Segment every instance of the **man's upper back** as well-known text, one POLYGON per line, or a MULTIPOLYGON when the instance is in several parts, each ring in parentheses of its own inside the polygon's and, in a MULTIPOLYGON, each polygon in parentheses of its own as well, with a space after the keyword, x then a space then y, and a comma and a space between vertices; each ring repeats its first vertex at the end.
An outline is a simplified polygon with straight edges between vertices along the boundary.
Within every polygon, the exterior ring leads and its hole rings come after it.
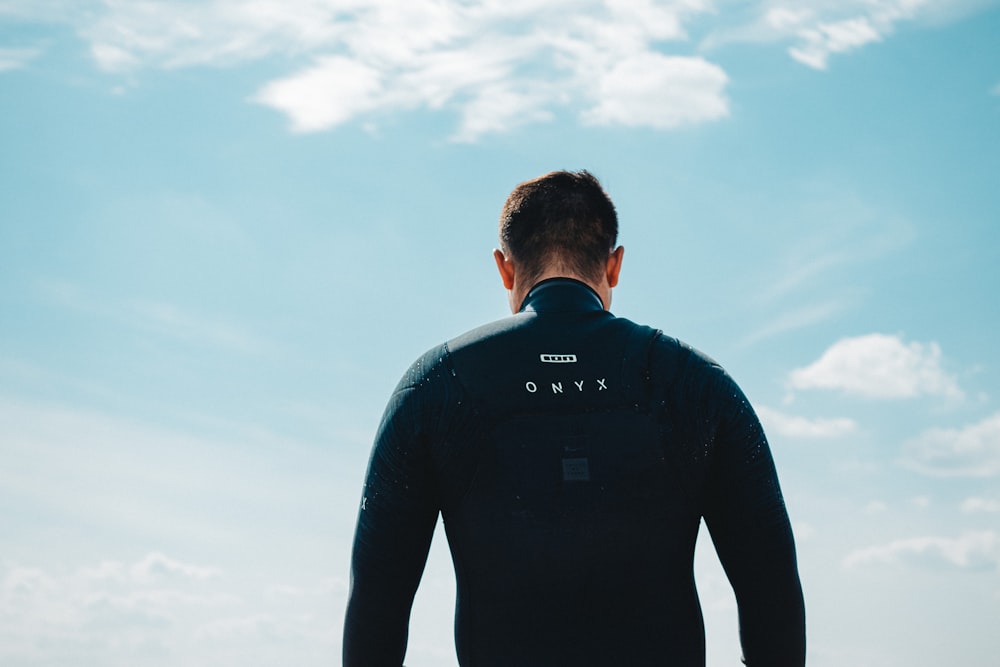
MULTIPOLYGON (((703 626, 693 578, 693 552, 701 517, 706 516, 717 543, 739 571, 741 561, 770 558, 738 545, 764 529, 792 540, 763 432, 739 389, 714 362, 656 331, 610 315, 590 287, 572 280, 558 279, 541 283, 530 292, 521 313, 475 330, 428 352, 407 372, 390 402, 378 438, 366 489, 372 521, 418 525, 417 515, 442 512, 454 561, 458 588, 456 643, 462 665, 657 664, 667 655, 676 666, 704 664, 703 626)), ((371 561, 364 552, 368 522, 362 511, 354 561, 371 561)), ((395 558, 422 558, 396 552, 395 558)), ((750 562, 748 573, 761 569, 750 562)))

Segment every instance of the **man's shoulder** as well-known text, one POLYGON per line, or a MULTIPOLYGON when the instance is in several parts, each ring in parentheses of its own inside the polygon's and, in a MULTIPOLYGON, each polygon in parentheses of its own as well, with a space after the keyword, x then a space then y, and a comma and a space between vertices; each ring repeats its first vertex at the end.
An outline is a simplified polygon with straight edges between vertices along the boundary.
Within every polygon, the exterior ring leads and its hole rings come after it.
POLYGON ((446 343, 436 345, 419 356, 406 370, 395 388, 394 393, 417 388, 444 376, 447 372, 446 358, 448 354, 448 348, 446 343))
POLYGON ((694 371, 721 371, 722 367, 716 360, 699 349, 678 338, 665 334, 661 330, 655 342, 654 355, 662 359, 667 358, 676 363, 681 364, 694 371))
POLYGON ((559 321, 554 318, 537 317, 534 313, 520 313, 483 324, 449 340, 429 353, 432 357, 439 350, 443 351, 442 358, 461 374, 473 368, 479 371, 493 367, 503 373, 507 365, 514 364, 523 356, 527 359, 537 359, 539 353, 567 353, 571 358, 578 347, 597 357, 618 359, 625 363, 648 364, 662 373, 702 376, 726 373, 713 358, 681 340, 665 333, 660 329, 600 310, 559 321))
POLYGON ((457 350, 461 352, 471 348, 476 348, 516 327, 520 318, 516 315, 499 319, 476 327, 446 341, 433 346, 417 357, 404 373, 395 391, 418 387, 450 372, 448 369, 451 355, 457 350))
POLYGON ((449 339, 442 345, 452 354, 462 352, 500 341, 504 338, 529 325, 535 314, 522 312, 504 317, 482 324, 449 339))
MULTIPOLYGON (((560 322, 531 313, 520 313, 483 324, 427 350, 414 361, 397 384, 394 395, 410 404, 419 403, 429 415, 445 404, 480 401, 509 402, 526 391, 539 401, 538 387, 553 387, 552 399, 567 396, 566 389, 583 392, 591 383, 605 390, 618 386, 622 391, 646 385, 659 401, 716 401, 722 397, 739 393, 730 377, 711 357, 663 331, 603 311, 560 322)), ((585 401, 586 395, 569 392, 574 397, 585 401)))
MULTIPOLYGON (((603 311, 583 318, 569 327, 592 330, 602 329, 614 336, 632 339, 632 346, 647 347, 651 355, 661 360, 670 360, 675 363, 682 363, 694 369, 722 370, 720 364, 708 354, 680 339, 665 333, 660 329, 603 311)), ((491 347, 517 344, 520 337, 532 338, 538 335, 538 329, 545 327, 534 313, 521 312, 480 325, 448 340, 425 353, 421 358, 426 366, 426 361, 438 355, 443 359, 449 356, 476 355, 489 352, 491 347)))
POLYGON ((661 333, 656 340, 650 354, 650 369, 653 382, 662 390, 680 400, 718 401, 727 402, 731 399, 742 397, 742 391, 734 379, 719 362, 709 355, 681 340, 661 333))

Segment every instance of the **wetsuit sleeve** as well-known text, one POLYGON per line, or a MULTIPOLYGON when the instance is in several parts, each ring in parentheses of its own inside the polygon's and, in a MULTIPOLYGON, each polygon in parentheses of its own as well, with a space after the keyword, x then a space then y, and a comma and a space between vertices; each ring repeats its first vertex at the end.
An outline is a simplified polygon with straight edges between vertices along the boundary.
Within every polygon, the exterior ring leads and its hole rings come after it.
POLYGON ((720 406, 717 416, 712 459, 707 472, 704 516, 721 562, 733 587, 738 603, 741 642, 748 667, 801 667, 805 662, 805 620, 803 596, 797 570, 794 541, 771 453, 761 425, 744 395, 732 380, 719 369, 717 381, 712 384, 711 405, 720 406))
POLYGON ((413 379, 414 369, 410 370, 390 399, 376 436, 363 493, 352 553, 351 588, 344 628, 343 660, 345 667, 400 667, 405 656, 411 607, 425 564, 438 513, 427 450, 428 431, 425 425, 434 413, 426 395, 426 387, 413 379))

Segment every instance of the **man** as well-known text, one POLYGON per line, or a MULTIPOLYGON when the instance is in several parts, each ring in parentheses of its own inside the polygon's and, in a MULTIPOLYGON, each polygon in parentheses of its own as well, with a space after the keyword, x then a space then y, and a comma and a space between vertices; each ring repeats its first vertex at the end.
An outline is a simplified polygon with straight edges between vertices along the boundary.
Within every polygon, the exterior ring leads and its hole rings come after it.
POLYGON ((352 559, 352 587, 345 625, 344 662, 348 667, 401 666, 405 652, 410 611, 439 511, 443 518, 457 578, 456 649, 462 667, 705 665, 704 628, 693 576, 693 552, 703 517, 737 597, 745 663, 751 667, 780 667, 804 665, 804 612, 792 535, 768 445, 758 421, 740 389, 716 363, 674 339, 608 313, 622 263, 614 205, 590 173, 555 172, 518 185, 503 208, 495 260, 515 315, 472 331, 426 353, 407 371, 390 400, 376 438, 362 500, 352 559))

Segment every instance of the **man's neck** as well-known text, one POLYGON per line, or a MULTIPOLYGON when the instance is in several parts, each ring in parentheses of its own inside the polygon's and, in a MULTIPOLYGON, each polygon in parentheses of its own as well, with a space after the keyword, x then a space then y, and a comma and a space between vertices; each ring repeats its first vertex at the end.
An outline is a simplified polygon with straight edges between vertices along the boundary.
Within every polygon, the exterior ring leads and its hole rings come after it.
POLYGON ((513 288, 510 292, 510 303, 512 312, 518 312, 531 289, 536 285, 546 280, 557 278, 563 278, 575 280, 588 286, 599 296, 605 310, 610 309, 611 299, 611 289, 606 282, 602 284, 597 284, 591 279, 580 276, 572 272, 558 269, 546 271, 532 281, 530 285, 522 286, 515 281, 513 288))

